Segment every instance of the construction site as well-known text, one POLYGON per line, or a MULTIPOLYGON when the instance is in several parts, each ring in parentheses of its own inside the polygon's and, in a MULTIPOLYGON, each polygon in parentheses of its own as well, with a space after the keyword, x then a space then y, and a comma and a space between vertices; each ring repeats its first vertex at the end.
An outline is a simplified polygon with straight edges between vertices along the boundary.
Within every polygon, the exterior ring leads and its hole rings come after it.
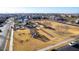
MULTIPOLYGON (((66 16, 61 16, 64 18, 58 18, 57 16, 53 18, 53 15, 52 18, 48 15, 46 16, 41 16, 43 17, 37 16, 30 16, 26 18, 24 17, 25 18, 20 17, 23 19, 17 20, 19 19, 14 17, 14 20, 12 25, 11 28, 9 35, 9 37, 7 39, 7 43, 5 49, 5 51, 59 51, 57 50, 65 46, 72 46, 76 44, 78 41, 79 43, 79 31, 78 20, 78 16, 74 16, 74 17, 69 15, 69 18, 66 14, 66 16), (76 20, 72 20, 72 18, 74 19, 76 20)), ((77 47, 79 47, 78 45, 77 47)))

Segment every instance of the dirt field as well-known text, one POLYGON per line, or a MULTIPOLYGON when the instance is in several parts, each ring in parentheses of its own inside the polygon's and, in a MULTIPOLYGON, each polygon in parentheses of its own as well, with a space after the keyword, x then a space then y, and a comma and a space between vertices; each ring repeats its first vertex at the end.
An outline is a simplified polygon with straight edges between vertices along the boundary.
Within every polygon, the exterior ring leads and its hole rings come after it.
MULTIPOLYGON (((45 42, 44 42, 38 39, 33 38, 31 34, 30 33, 30 29, 27 28, 23 30, 16 30, 14 33, 14 48, 13 46, 14 49, 12 50, 17 51, 32 51, 33 49, 33 51, 41 49, 47 47, 51 45, 54 45, 61 42, 61 41, 66 40, 71 37, 78 35, 79 35, 79 28, 75 26, 68 25, 56 22, 47 21, 49 25, 50 22, 50 26, 53 28, 55 28, 55 30, 48 29, 46 28, 42 28, 36 31, 40 34, 43 35, 49 39, 49 41, 45 42)), ((44 21, 37 21, 43 24, 45 24, 46 21, 42 22, 44 21)))

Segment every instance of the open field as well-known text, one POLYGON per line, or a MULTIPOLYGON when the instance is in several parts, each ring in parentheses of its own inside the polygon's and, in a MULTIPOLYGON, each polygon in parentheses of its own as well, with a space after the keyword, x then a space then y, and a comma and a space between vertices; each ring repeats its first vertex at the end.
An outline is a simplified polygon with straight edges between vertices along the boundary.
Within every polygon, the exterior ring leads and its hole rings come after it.
MULTIPOLYGON (((41 49, 52 45, 52 46, 67 40, 78 35, 79 35, 79 27, 74 26, 60 23, 53 21, 45 20, 41 20, 43 21, 33 21, 35 24, 37 22, 43 25, 45 25, 55 29, 56 30, 50 29, 43 27, 39 29, 36 29, 36 33, 37 32, 41 35, 47 38, 47 41, 41 39, 45 39, 41 37, 37 38, 32 37, 31 32, 29 28, 21 29, 14 31, 14 43, 13 50, 16 51, 30 51, 34 50, 32 51, 40 50, 41 49)), ((68 43, 69 42, 65 43, 63 45, 59 45, 62 46, 68 43)), ((52 49, 54 49, 53 47, 52 49)))

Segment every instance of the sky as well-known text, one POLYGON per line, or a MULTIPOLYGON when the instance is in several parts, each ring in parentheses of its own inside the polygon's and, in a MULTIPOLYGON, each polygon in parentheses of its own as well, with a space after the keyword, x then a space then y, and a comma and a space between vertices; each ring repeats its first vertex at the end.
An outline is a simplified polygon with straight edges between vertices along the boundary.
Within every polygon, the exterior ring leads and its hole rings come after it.
POLYGON ((0 8, 0 13, 79 13, 79 7, 7 7, 3 8, 4 7, 0 8))

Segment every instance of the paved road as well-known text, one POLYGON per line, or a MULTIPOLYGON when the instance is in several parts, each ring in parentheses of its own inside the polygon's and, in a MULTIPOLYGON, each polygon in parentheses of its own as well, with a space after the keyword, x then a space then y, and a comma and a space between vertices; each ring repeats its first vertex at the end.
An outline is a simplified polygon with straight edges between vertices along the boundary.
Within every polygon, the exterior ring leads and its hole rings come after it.
POLYGON ((4 50, 6 42, 6 40, 7 34, 9 29, 10 31, 11 24, 13 23, 9 22, 2 27, 0 27, 0 28, 2 31, 0 34, 0 50, 4 50))

